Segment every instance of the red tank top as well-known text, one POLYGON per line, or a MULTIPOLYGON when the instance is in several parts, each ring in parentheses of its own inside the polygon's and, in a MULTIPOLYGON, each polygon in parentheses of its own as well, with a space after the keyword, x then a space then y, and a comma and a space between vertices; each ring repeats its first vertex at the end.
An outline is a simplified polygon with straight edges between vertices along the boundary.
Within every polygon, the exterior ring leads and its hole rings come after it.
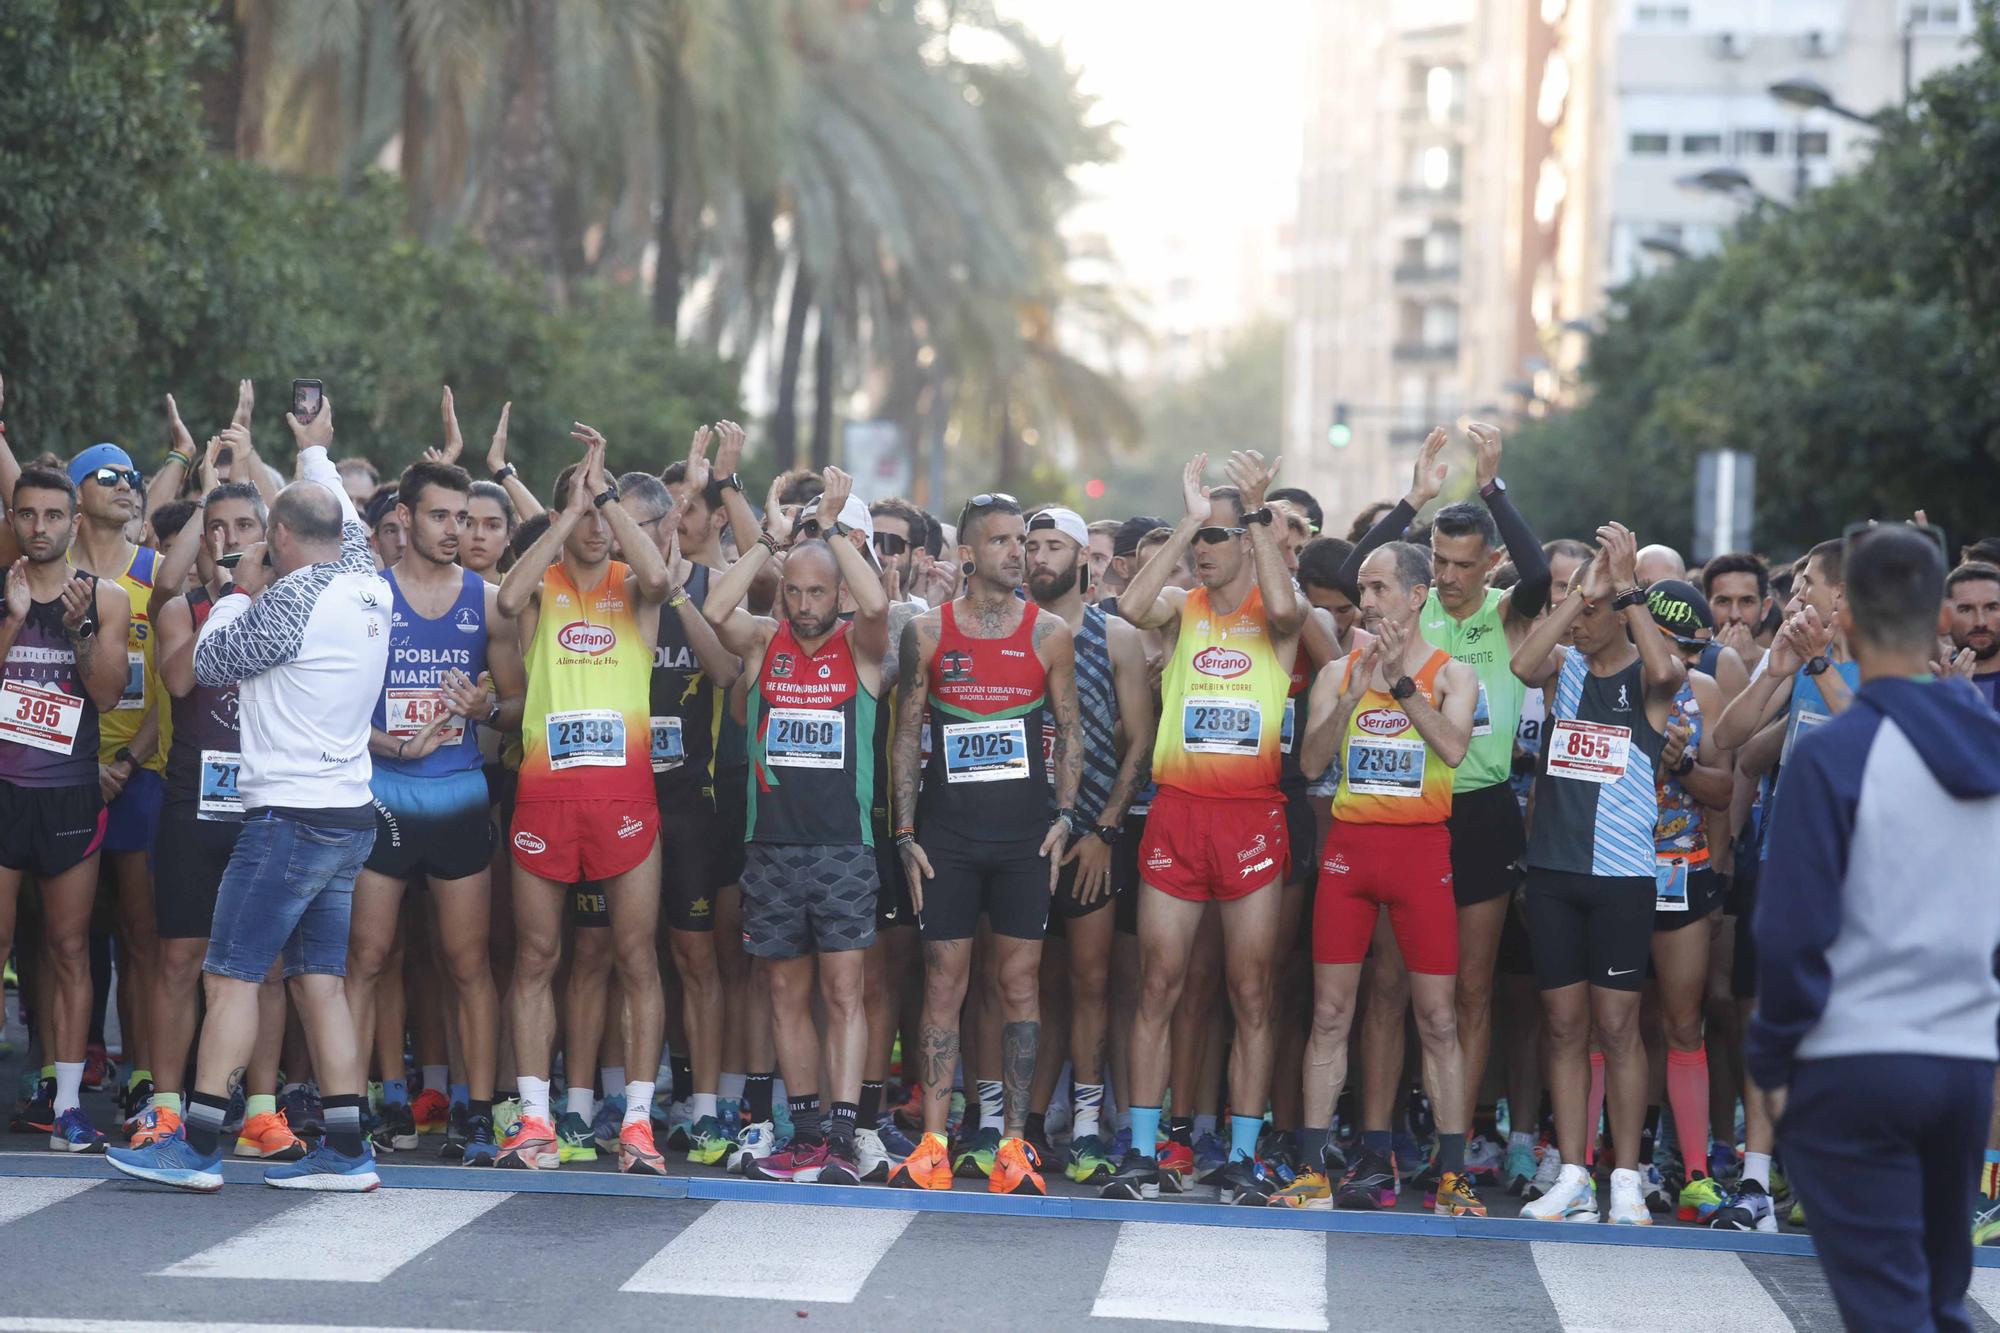
POLYGON ((1041 613, 1033 602, 1023 602, 1019 627, 1004 639, 971 638, 958 626, 955 601, 941 608, 939 642, 930 672, 928 720, 931 744, 919 808, 920 827, 944 825, 969 838, 992 841, 1043 835, 1052 809, 1043 735, 1047 673, 1034 648, 1034 630, 1041 613))

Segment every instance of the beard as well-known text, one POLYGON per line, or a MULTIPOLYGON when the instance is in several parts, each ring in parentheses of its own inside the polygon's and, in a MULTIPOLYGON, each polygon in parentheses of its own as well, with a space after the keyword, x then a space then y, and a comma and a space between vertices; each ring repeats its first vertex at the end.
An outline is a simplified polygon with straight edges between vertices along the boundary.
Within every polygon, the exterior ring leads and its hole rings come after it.
POLYGON ((1073 562, 1067 570, 1059 574, 1039 573, 1030 575, 1027 584, 1031 596, 1039 603, 1048 603, 1065 597, 1077 586, 1079 569, 1073 562))

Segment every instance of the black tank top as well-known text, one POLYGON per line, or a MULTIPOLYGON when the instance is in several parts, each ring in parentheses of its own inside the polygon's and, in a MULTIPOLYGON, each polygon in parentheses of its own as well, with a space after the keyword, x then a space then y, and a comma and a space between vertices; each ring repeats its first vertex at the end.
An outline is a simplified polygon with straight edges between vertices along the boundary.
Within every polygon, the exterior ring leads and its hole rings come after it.
MULTIPOLYGON (((713 787, 716 732, 719 720, 716 689, 703 673, 675 608, 662 606, 650 685, 651 763, 660 792, 686 794, 713 787)), ((697 610, 704 605, 711 577, 707 568, 697 565, 684 585, 686 594, 697 610)))
MULTIPOLYGON (((83 687, 73 646, 64 623, 64 607, 60 596, 47 602, 32 602, 1 670, 6 696, 0 703, 0 779, 19 787, 48 788, 91 785, 97 781, 100 738, 98 710, 83 687)), ((77 571, 92 588, 91 620, 95 620, 96 577, 77 571)), ((100 644, 97 651, 124 652, 124 644, 100 644)), ((0 619, 8 615, 4 600, 0 602, 0 619)))
POLYGON ((807 655, 782 619, 760 666, 756 685, 747 698, 746 725, 749 755, 747 841, 772 844, 874 846, 869 813, 875 785, 875 739, 879 702, 862 686, 852 652, 850 624, 842 622, 814 654, 807 655))
POLYGON ((1042 612, 1032 601, 1023 601, 1019 626, 1005 639, 983 639, 967 635, 957 621, 955 601, 941 608, 938 646, 929 671, 927 719, 931 744, 920 795, 918 822, 920 833, 943 827, 964 838, 979 841, 1008 841, 1045 834, 1054 808, 1043 741, 1047 674, 1034 648, 1035 624, 1042 612))
MULTIPOLYGON (((203 819, 241 820, 240 800, 235 799, 234 767, 240 746, 238 686, 234 683, 220 688, 206 687, 197 681, 190 693, 172 700, 173 737, 164 774, 164 802, 166 810, 183 818, 192 813, 203 819)), ((214 605, 206 587, 185 594, 193 629, 198 634, 214 605)))

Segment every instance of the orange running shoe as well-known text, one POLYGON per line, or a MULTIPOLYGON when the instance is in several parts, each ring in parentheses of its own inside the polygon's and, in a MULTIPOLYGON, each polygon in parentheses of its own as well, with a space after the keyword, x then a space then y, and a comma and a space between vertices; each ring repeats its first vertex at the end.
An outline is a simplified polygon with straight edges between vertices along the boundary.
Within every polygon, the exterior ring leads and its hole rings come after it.
POLYGON ((949 1191, 952 1187, 953 1174, 948 1146, 943 1134, 925 1133, 913 1153, 893 1169, 888 1182, 891 1187, 949 1191))
POLYGON ((661 1176, 665 1175, 663 1155, 657 1150, 650 1120, 644 1118, 623 1123, 619 1137, 619 1168, 620 1172, 661 1176))
POLYGON ((546 1119, 524 1117, 509 1130, 501 1145, 496 1165, 505 1168, 545 1170, 557 1169, 560 1163, 559 1147, 553 1125, 546 1119))
POLYGON ((166 1107, 152 1106, 144 1112, 129 1141, 130 1148, 141 1148, 151 1146, 172 1136, 182 1129, 182 1119, 178 1112, 166 1107))
POLYGON ((280 1112, 263 1112, 248 1119, 242 1127, 235 1146, 235 1157, 295 1162, 306 1155, 306 1146, 292 1131, 280 1112))
POLYGON ((989 1192, 999 1194, 1019 1194, 1041 1196, 1046 1193, 1043 1177, 1034 1169, 1040 1165, 1038 1156, 1033 1147, 1020 1138, 1008 1138, 1003 1140, 997 1153, 994 1167, 988 1179, 989 1192))
POLYGON ((444 1094, 438 1090, 426 1088, 411 1102, 411 1110, 418 1134, 441 1134, 447 1130, 450 1105, 444 1094))

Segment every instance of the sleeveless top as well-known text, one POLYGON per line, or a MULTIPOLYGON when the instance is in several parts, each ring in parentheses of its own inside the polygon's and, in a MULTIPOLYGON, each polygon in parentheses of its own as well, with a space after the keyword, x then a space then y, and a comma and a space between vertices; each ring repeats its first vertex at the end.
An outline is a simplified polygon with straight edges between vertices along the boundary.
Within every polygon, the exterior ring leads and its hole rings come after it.
POLYGON ((1583 654, 1572 649, 1564 655, 1554 707, 1543 734, 1544 767, 1537 784, 1527 863, 1530 867, 1582 875, 1653 878, 1655 873, 1654 830, 1659 815, 1655 776, 1664 739, 1646 717, 1642 664, 1637 660, 1609 678, 1590 674, 1583 654))
POLYGON ((1502 609, 1510 590, 1488 587, 1483 605, 1463 621, 1444 608, 1435 590, 1431 590, 1422 613, 1421 629, 1426 641, 1473 668, 1479 681, 1472 736, 1465 758, 1455 773, 1455 790, 1461 792, 1480 790, 1507 780, 1511 774, 1514 742, 1527 687, 1513 674, 1502 609))
MULTIPOLYGON (((1685 789, 1680 780, 1662 767, 1657 778, 1658 818, 1655 831, 1655 849, 1659 859, 1685 861, 1692 870, 1708 865, 1710 853, 1701 804, 1685 789)), ((1706 726, 1690 680, 1684 682, 1673 703, 1668 725, 1678 722, 1690 725, 1691 731, 1686 753, 1697 753, 1706 726)))
POLYGON ((1053 809, 1045 747, 1046 671, 1034 648, 1034 630, 1042 611, 1030 600, 1023 600, 1019 626, 1004 639, 972 638, 959 627, 956 600, 941 607, 939 640, 927 682, 927 721, 930 743, 919 799, 917 826, 927 834, 941 827, 973 841, 1007 841, 1045 834, 1053 809))
POLYGON ((748 758, 746 841, 771 844, 873 846, 870 812, 875 783, 878 700, 861 685, 852 649, 850 622, 842 621, 812 655, 805 652, 786 620, 781 619, 760 665, 754 689, 748 694, 745 726, 748 758))
MULTIPOLYGON (((33 602, 0 671, 0 780, 31 789, 97 785, 100 748, 100 714, 81 686, 74 649, 63 626, 63 606, 60 596, 47 602, 33 602)), ((94 596, 97 579, 84 573, 94 596)), ((122 651, 113 645, 101 644, 97 651, 122 651)), ((4 602, 0 602, 0 618, 10 614, 4 602)))
MULTIPOLYGON (((164 805, 170 814, 184 818, 191 812, 201 821, 240 822, 244 811, 236 783, 240 767, 238 686, 234 683, 215 689, 196 682, 187 695, 172 699, 174 730, 165 773, 164 805)), ((194 632, 198 635, 214 604, 207 587, 198 587, 185 595, 194 632)))
POLYGON ((1153 770, 1156 783, 1198 797, 1275 799, 1279 796, 1280 748, 1284 703, 1292 682, 1280 664, 1259 589, 1253 586, 1241 607, 1226 616, 1213 611, 1206 587, 1196 587, 1187 594, 1176 640, 1167 659, 1161 689, 1163 708, 1155 746, 1153 770))
MULTIPOLYGON (((1098 606, 1085 605, 1080 627, 1074 636, 1075 670, 1083 756, 1074 810, 1079 817, 1100 823, 1120 767, 1115 735, 1120 716, 1108 640, 1107 613, 1098 606)), ((1049 782, 1054 782, 1053 755, 1054 724, 1052 716, 1046 716, 1044 730, 1049 782)))
MULTIPOLYGON (((712 797, 715 748, 722 709, 718 708, 717 690, 703 673, 676 609, 662 605, 650 680, 650 764, 659 792, 687 796, 707 790, 712 797)), ((710 582, 710 571, 696 564, 682 588, 696 610, 704 605, 710 582)))
POLYGON ((1289 793, 1301 793, 1310 781, 1301 768, 1299 742, 1308 723, 1308 705, 1313 673, 1303 639, 1296 653, 1293 666, 1290 672, 1288 693, 1283 705, 1280 732, 1280 786, 1289 793))
MULTIPOLYGON (((1399 701, 1371 685, 1359 700, 1347 724, 1337 760, 1340 782, 1331 806, 1334 818, 1344 823, 1399 826, 1443 824, 1451 814, 1454 773, 1420 735, 1399 701)), ((1437 677, 1452 658, 1436 648, 1412 678, 1422 696, 1435 707, 1437 677)), ((1362 654, 1357 650, 1346 657, 1341 680, 1344 691, 1362 654)))
MULTIPOLYGON (((160 558, 155 549, 137 545, 126 570, 113 580, 126 591, 130 605, 130 620, 125 650, 127 665, 126 681, 115 709, 99 718, 98 763, 112 763, 118 749, 128 746, 139 730, 146 707, 169 698, 157 673, 154 637, 148 607, 160 558)), ((158 717, 159 733, 155 754, 142 767, 163 774, 171 743, 172 709, 161 704, 158 717)))
MULTIPOLYGON (((428 619, 415 612, 391 568, 382 573, 391 587, 392 603, 389 658, 384 684, 374 706, 372 724, 399 740, 415 736, 434 718, 447 710, 441 690, 444 672, 455 668, 476 681, 486 669, 488 632, 485 616, 485 582, 477 573, 462 569, 459 593, 441 617, 428 619)), ((428 756, 399 760, 392 754, 373 756, 375 770, 411 777, 440 776, 482 767, 477 719, 453 719, 445 724, 443 743, 428 756)))
POLYGON ((522 728, 522 756, 516 800, 627 800, 651 803, 655 799, 649 756, 649 690, 652 648, 640 640, 637 611, 625 601, 626 565, 612 560, 599 584, 587 591, 576 588, 562 563, 553 563, 544 575, 536 633, 525 654, 527 687, 522 728))

